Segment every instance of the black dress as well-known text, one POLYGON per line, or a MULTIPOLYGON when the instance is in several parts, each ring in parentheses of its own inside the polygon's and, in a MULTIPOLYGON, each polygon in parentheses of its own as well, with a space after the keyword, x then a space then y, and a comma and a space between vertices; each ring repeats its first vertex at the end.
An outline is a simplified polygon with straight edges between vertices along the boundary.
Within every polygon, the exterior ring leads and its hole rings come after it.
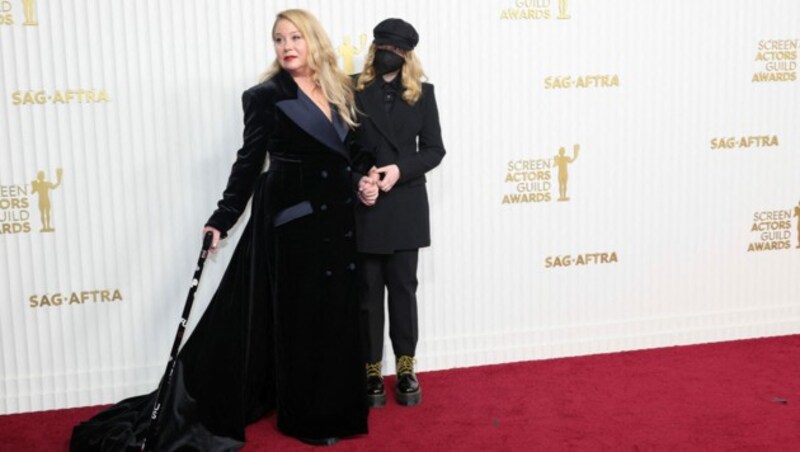
MULTIPOLYGON (((160 419, 160 434, 154 450, 231 450, 243 446, 245 426, 272 410, 277 411, 277 427, 287 435, 306 438, 343 437, 366 433, 368 408, 365 397, 365 376, 361 354, 355 272, 354 206, 356 181, 373 163, 365 153, 356 152, 347 130, 334 111, 332 123, 297 86, 289 74, 283 71, 245 92, 242 97, 245 116, 244 145, 238 153, 223 197, 207 224, 226 233, 238 219, 252 194, 252 213, 218 289, 190 338, 179 354, 173 383, 160 419), (270 157, 269 171, 261 173, 268 149, 270 157)), ((70 446, 73 451, 138 449, 147 428, 155 393, 122 401, 74 428, 70 446)))

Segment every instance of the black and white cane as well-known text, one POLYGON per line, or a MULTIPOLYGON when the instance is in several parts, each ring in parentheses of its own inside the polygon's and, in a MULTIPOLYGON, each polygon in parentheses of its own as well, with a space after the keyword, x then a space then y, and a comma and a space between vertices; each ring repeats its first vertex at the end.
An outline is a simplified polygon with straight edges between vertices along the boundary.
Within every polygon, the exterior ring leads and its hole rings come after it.
POLYGON ((151 412, 150 421, 145 438, 143 442, 140 450, 144 451, 148 450, 148 444, 151 445, 155 444, 159 429, 158 424, 163 403, 167 393, 171 385, 177 359, 177 355, 180 347, 194 300, 195 295, 213 237, 212 232, 207 232, 204 237, 202 248, 192 280, 192 284, 187 297, 179 325, 174 340, 165 372, 158 389, 155 403, 151 412))

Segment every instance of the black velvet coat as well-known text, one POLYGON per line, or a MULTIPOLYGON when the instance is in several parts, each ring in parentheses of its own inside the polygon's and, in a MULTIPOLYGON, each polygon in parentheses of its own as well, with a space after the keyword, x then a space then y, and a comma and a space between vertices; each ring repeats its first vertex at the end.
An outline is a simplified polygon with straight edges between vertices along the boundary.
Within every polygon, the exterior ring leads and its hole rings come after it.
MULTIPOLYGON (((155 450, 231 450, 242 446, 245 425, 276 408, 278 429, 296 437, 343 437, 367 432, 367 407, 365 397, 365 376, 361 353, 355 280, 355 243, 354 232, 355 180, 374 163, 366 153, 350 152, 354 148, 347 129, 337 117, 332 124, 295 83, 289 74, 284 71, 245 92, 242 97, 245 118, 244 145, 238 153, 224 194, 208 223, 225 234, 237 221, 252 194, 252 214, 215 296, 179 356, 176 376, 160 421, 161 434, 155 450), (269 171, 261 173, 269 149, 269 171)), ((151 394, 124 400, 74 429, 71 450, 132 450, 141 442, 155 395, 151 394)))
POLYGON ((374 155, 378 167, 396 163, 400 171, 400 179, 389 192, 381 192, 376 204, 371 207, 357 206, 356 215, 358 238, 358 250, 365 253, 388 254, 398 250, 412 250, 430 245, 429 207, 427 194, 425 173, 436 167, 445 156, 433 84, 422 83, 422 95, 417 103, 410 105, 397 96, 390 112, 385 111, 381 80, 375 80, 356 95, 357 107, 364 115, 359 118, 360 126, 356 131, 356 138, 360 146, 374 155))

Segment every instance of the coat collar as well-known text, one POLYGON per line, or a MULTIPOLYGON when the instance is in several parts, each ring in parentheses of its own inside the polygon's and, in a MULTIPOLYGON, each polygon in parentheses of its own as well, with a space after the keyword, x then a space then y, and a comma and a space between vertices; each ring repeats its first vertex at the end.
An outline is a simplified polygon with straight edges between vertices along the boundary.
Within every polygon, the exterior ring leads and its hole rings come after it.
MULTIPOLYGON (((389 116, 384 107, 384 103, 380 80, 377 79, 372 82, 362 91, 357 94, 362 100, 364 111, 369 119, 373 122, 379 131, 389 142, 394 148, 399 149, 394 135, 389 116)), ((395 100, 395 107, 399 104, 405 102, 399 102, 395 100)))
POLYGON ((349 160, 349 156, 344 143, 348 130, 346 125, 342 121, 335 108, 331 108, 333 121, 329 121, 325 115, 307 95, 305 95, 288 72, 281 70, 276 77, 278 82, 288 97, 276 102, 276 106, 283 112, 298 126, 325 146, 349 160))

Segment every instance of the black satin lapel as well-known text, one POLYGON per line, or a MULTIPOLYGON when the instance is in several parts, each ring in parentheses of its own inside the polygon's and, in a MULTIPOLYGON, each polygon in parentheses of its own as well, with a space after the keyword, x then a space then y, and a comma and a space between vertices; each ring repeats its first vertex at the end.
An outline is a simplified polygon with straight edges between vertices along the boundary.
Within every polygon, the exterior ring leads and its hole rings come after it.
POLYGON ((375 81, 360 93, 364 107, 368 118, 374 123, 376 127, 396 149, 399 148, 394 137, 388 114, 385 110, 384 103, 380 87, 375 81))
POLYGON ((332 105, 332 111, 333 125, 339 137, 340 141, 345 142, 346 137, 349 131, 348 127, 343 121, 339 115, 338 109, 332 105))
POLYGON ((300 97, 304 95, 298 90, 298 99, 289 99, 277 102, 277 107, 282 111, 296 124, 302 129, 321 143, 349 160, 349 156, 342 140, 340 139, 337 131, 320 110, 309 100, 305 101, 300 97))

